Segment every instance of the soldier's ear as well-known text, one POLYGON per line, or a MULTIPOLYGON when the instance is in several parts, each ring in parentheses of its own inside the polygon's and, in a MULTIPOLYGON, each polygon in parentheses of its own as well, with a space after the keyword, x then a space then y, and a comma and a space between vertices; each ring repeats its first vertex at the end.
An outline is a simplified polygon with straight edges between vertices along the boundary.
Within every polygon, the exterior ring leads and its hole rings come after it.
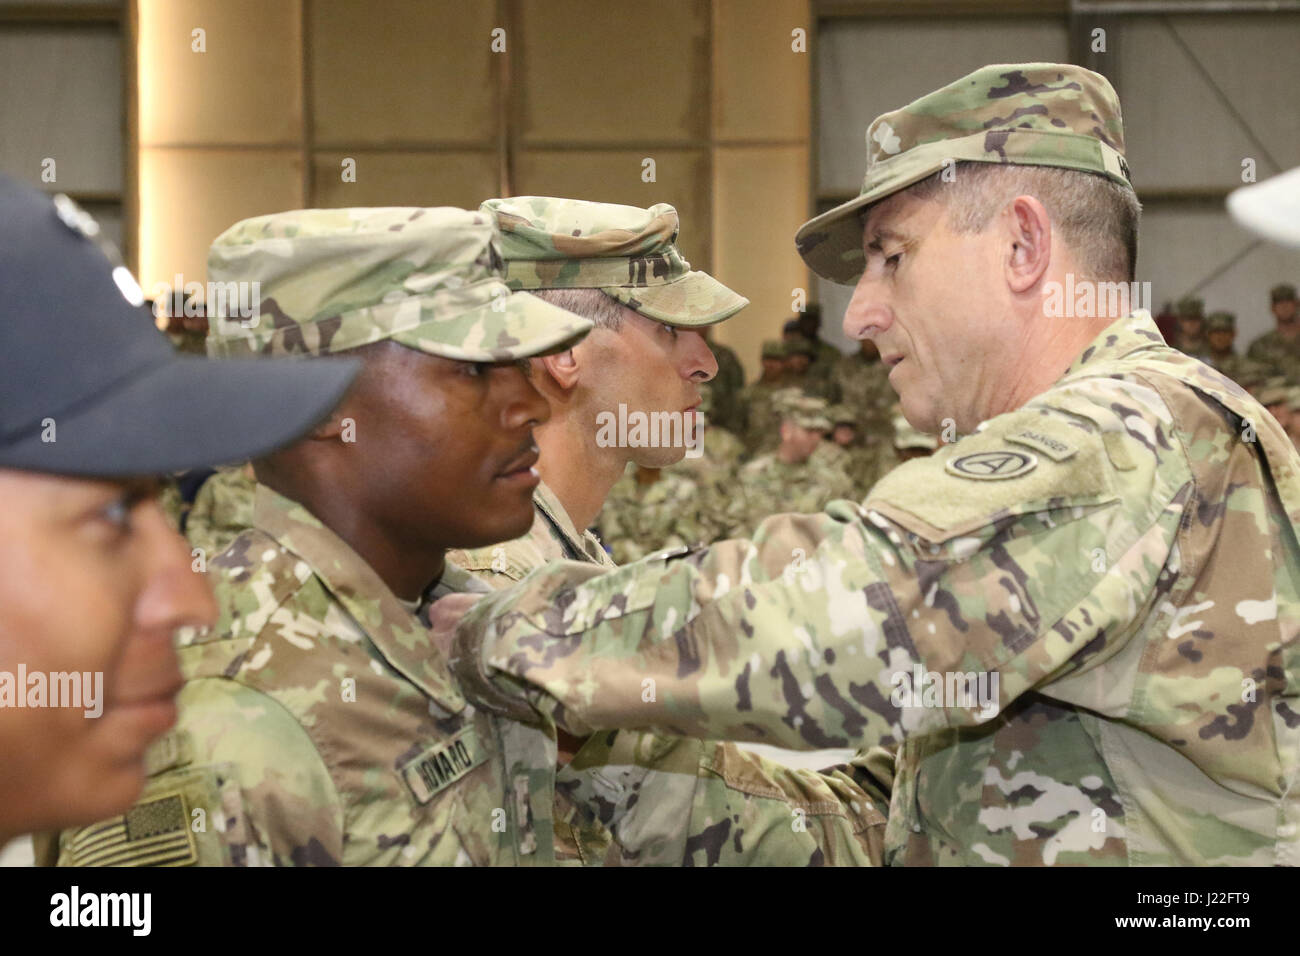
POLYGON ((1008 204, 1001 218, 1005 225, 1009 253, 1006 258, 1005 275, 1010 290, 1017 295, 1031 290, 1043 279, 1051 262, 1052 225, 1049 214, 1041 202, 1033 196, 1023 195, 1017 197, 1008 204))
POLYGON ((573 349, 569 349, 565 351, 542 356, 537 360, 545 370, 547 375, 564 391, 568 391, 575 387, 579 376, 580 368, 580 363, 573 349))

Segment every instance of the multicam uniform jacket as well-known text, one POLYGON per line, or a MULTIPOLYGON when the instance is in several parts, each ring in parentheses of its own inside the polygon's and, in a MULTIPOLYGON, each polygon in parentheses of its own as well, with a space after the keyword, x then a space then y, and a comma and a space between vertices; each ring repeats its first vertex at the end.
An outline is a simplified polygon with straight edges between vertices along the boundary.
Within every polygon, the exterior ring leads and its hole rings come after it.
MULTIPOLYGON (((496 865, 553 863, 551 824, 555 750, 550 734, 478 711, 467 703, 423 622, 392 594, 367 563, 304 508, 259 484, 255 494, 253 526, 208 564, 221 613, 215 628, 181 638, 179 652, 186 683, 179 695, 178 725, 150 750, 150 778, 137 806, 121 817, 59 835, 61 864, 350 865, 496 865)), ((488 589, 449 562, 434 594, 488 589)))
POLYGON ((835 503, 822 515, 779 515, 762 524, 752 542, 732 541, 680 558, 650 560, 610 573, 568 563, 535 572, 515 590, 486 597, 463 622, 452 664, 470 696, 491 708, 529 705, 556 716, 574 734, 622 726, 809 748, 901 742, 887 829, 886 861, 895 864, 1294 864, 1300 861, 1300 542, 1300 459, 1274 420, 1241 389, 1212 369, 1165 346, 1149 314, 1141 311, 1108 326, 1049 390, 932 455, 900 465, 861 504, 835 503), (638 689, 647 677, 656 681, 656 701, 643 701, 638 689))
MULTIPOLYGON (((580 861, 587 865, 869 865, 879 862, 884 830, 883 812, 890 768, 865 754, 846 766, 820 773, 785 768, 727 743, 626 732, 593 735, 558 774, 555 825, 557 856, 561 862, 580 861)), ((542 483, 533 495, 537 516, 529 535, 504 545, 453 553, 452 557, 496 588, 510 587, 532 569, 570 557, 607 569, 614 566, 607 555, 593 553, 591 533, 578 533, 554 494, 542 483)))

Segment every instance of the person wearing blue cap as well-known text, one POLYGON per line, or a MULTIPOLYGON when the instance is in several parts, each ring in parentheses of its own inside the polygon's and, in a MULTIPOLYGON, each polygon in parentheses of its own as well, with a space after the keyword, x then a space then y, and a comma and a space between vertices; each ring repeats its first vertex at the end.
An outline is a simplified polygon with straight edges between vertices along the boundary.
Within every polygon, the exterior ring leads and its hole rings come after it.
POLYGON ((262 455, 301 436, 336 405, 357 372, 356 362, 220 361, 177 355, 143 312, 140 287, 99 233, 98 224, 63 195, 52 199, 0 175, 0 433, 0 694, 0 843, 23 833, 96 820, 130 806, 143 787, 154 744, 175 721, 180 672, 172 637, 177 628, 209 626, 216 610, 205 577, 192 571, 189 550, 156 503, 156 474, 262 455))

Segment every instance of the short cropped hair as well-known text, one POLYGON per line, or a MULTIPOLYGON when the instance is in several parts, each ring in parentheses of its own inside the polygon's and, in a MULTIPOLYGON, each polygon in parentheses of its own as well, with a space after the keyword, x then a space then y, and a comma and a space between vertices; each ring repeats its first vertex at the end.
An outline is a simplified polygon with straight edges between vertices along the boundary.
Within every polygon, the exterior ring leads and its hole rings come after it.
POLYGON ((1001 209, 1018 195, 1031 195, 1041 201, 1064 240, 1092 279, 1131 282, 1134 278, 1141 207, 1133 190, 1095 173, 1053 167, 1012 164, 1007 165, 962 161, 950 175, 950 181, 944 181, 942 170, 916 183, 906 191, 916 199, 941 201, 947 208, 948 221, 955 232, 965 234, 982 232, 1001 209))
POLYGON ((605 328, 616 333, 621 329, 623 318, 621 303, 601 290, 594 288, 559 288, 549 289, 528 290, 534 295, 550 303, 593 321, 597 327, 605 328))

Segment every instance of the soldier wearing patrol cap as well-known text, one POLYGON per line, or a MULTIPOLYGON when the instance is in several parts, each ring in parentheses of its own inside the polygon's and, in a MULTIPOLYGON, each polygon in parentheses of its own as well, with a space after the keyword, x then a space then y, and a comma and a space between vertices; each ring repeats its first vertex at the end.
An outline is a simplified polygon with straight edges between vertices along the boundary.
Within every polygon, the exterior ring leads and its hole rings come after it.
POLYGON ((1240 384, 1242 376, 1248 372, 1250 360, 1236 354, 1233 347, 1236 333, 1236 317, 1234 313, 1223 311, 1215 311, 1208 316, 1205 323, 1205 335, 1207 350, 1203 360, 1227 376, 1240 384))
POLYGON ((127 809, 142 791, 152 743, 176 721, 175 697, 180 675, 171 636, 181 626, 206 626, 216 617, 211 591, 192 570, 189 549, 167 523, 156 500, 159 474, 269 451, 298 437, 329 412, 357 372, 353 362, 310 368, 294 362, 215 362, 177 355, 141 308, 143 293, 91 217, 64 196, 51 199, 0 175, 0 422, 0 684, 0 844, 21 833, 88 822, 127 809))
POLYGON ((1177 307, 1177 328, 1174 346, 1185 354, 1205 360, 1211 350, 1206 339, 1204 299, 1189 296, 1179 300, 1177 307))
POLYGON ((1279 284, 1270 290, 1271 310, 1276 323, 1275 328, 1255 339, 1247 351, 1248 357, 1269 367, 1274 373, 1293 376, 1300 374, 1300 314, 1297 310, 1296 286, 1289 284, 1279 284))
MULTIPOLYGON (((963 438, 897 468, 858 505, 834 502, 824 514, 770 517, 748 541, 727 541, 678 560, 647 561, 608 575, 572 564, 548 567, 514 590, 487 596, 460 622, 453 665, 477 700, 525 700, 575 732, 647 726, 803 748, 900 744, 886 836, 886 861, 897 864, 1272 864, 1300 862, 1300 794, 1289 782, 1300 753, 1293 698, 1300 667, 1288 651, 1300 633, 1300 561, 1294 539, 1300 519, 1300 459, 1277 423, 1231 380, 1166 345, 1147 311, 1061 321, 1043 311, 1045 285, 1080 275, 1121 283, 1132 278, 1139 207, 1129 179, 1118 100, 1106 78, 1071 64, 988 65, 871 123, 862 195, 801 227, 797 248, 820 276, 857 285, 843 322, 848 336, 876 340, 909 423, 931 434, 949 417, 963 438), (657 686, 654 702, 636 693, 647 677, 657 686)), ((435 609, 436 631, 446 634, 466 601, 435 609)))
MULTIPOLYGON (((491 587, 507 587, 538 567, 568 559, 599 569, 614 564, 588 529, 597 519, 622 561, 715 534, 704 513, 713 505, 708 490, 677 470, 659 470, 697 450, 681 444, 651 447, 599 442, 598 415, 682 413, 703 403, 700 387, 717 369, 700 331, 737 313, 748 301, 703 272, 692 271, 675 246, 680 222, 673 207, 662 203, 648 209, 564 199, 528 197, 487 201, 481 208, 501 229, 503 266, 507 283, 592 318, 598 327, 580 345, 534 359, 531 378, 550 404, 551 420, 537 429, 542 481, 535 494, 532 530, 514 541, 453 553, 453 558, 491 587)), ((555 815, 556 857, 562 863, 635 865, 746 862, 801 864, 817 858, 829 863, 878 861, 884 817, 862 786, 845 776, 802 775, 716 742, 621 733, 582 740, 562 735, 555 815), (719 819, 737 820, 733 837, 717 846, 707 837, 719 819), (619 773, 622 799, 611 804, 607 777, 619 773), (803 811, 808 826, 796 833, 789 826, 794 809, 803 811)))
POLYGON ((776 443, 775 431, 778 424, 777 414, 773 402, 774 393, 787 386, 785 359, 788 349, 784 341, 766 340, 760 346, 761 371, 759 379, 744 388, 740 394, 739 404, 743 412, 743 429, 739 434, 745 444, 746 453, 751 455, 772 448, 776 443))
POLYGON ((853 483, 844 467, 845 462, 837 456, 816 453, 828 443, 824 440, 833 427, 825 399, 787 388, 776 394, 776 405, 780 413, 779 444, 773 452, 757 457, 740 468, 737 474, 737 493, 728 511, 729 535, 746 536, 768 515, 790 510, 809 512, 820 510, 831 499, 855 496, 853 483))
POLYGON ((551 816, 555 750, 549 734, 470 709, 419 614, 430 595, 483 587, 444 557, 448 547, 504 540, 528 529, 537 479, 533 428, 547 419, 548 409, 519 366, 520 359, 569 346, 592 327, 588 320, 505 286, 491 217, 456 209, 388 208, 295 211, 241 221, 214 240, 208 262, 213 281, 261 283, 258 322, 219 316, 211 331, 209 353, 240 357, 311 356, 293 368, 332 367, 340 354, 364 360, 357 383, 342 404, 304 440, 254 461, 256 480, 250 526, 207 564, 221 611, 216 626, 179 639, 184 678, 178 727, 154 755, 144 796, 124 818, 59 835, 59 862, 78 865, 176 863, 233 865, 426 864, 524 864, 553 862, 551 816), (206 828, 189 825, 201 810, 206 828))

